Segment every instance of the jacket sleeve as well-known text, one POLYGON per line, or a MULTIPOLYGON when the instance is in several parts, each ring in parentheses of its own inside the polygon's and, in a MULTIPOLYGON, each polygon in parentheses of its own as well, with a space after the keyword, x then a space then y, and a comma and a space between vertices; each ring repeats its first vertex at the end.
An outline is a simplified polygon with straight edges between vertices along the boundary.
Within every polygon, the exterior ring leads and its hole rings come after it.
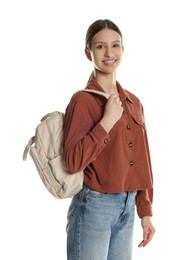
MULTIPOLYGON (((142 218, 145 216, 152 216, 153 214, 152 206, 153 202, 153 178, 151 162, 150 155, 149 145, 148 141, 147 130, 145 132, 145 137, 146 147, 148 155, 150 172, 151 174, 150 176, 151 180, 152 188, 144 190, 139 190, 137 193, 136 200, 136 204, 137 212, 139 217, 142 218)), ((143 116, 144 122, 145 122, 144 110, 142 105, 141 103, 141 108, 143 116)), ((146 125, 145 126, 146 128, 146 125)))
POLYGON ((64 137, 63 154, 65 163, 67 168, 73 173, 78 172, 82 170, 94 160, 95 160, 105 146, 109 142, 110 138, 107 133, 99 123, 98 121, 96 122, 93 116, 92 109, 93 111, 92 102, 92 97, 89 98, 90 95, 84 95, 84 93, 80 93, 73 97, 68 106, 66 110, 64 122, 64 137))
POLYGON ((137 193, 136 200, 136 204, 137 212, 139 217, 142 218, 145 216, 151 216, 153 215, 152 210, 153 194, 153 187, 152 189, 140 190, 137 193))

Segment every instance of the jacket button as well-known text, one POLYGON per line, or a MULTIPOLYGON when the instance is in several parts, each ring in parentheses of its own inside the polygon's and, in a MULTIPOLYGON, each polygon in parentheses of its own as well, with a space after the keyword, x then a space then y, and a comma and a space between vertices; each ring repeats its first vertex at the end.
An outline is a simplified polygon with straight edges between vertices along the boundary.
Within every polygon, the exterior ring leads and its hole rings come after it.
POLYGON ((133 147, 133 145, 131 141, 128 145, 129 147, 133 147))
POLYGON ((133 166, 134 165, 134 161, 130 161, 129 165, 130 163, 130 166, 133 166))
POLYGON ((129 131, 131 128, 131 126, 130 125, 126 125, 126 127, 129 131))
POLYGON ((105 139, 104 142, 104 144, 107 144, 108 143, 108 139, 105 139))

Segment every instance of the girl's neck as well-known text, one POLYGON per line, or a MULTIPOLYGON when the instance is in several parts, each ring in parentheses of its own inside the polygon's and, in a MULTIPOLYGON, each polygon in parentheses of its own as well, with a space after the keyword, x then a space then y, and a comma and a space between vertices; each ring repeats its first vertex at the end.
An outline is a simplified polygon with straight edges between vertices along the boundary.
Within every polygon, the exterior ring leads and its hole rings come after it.
POLYGON ((116 77, 115 75, 95 74, 94 77, 98 83, 104 90, 107 93, 111 95, 112 94, 118 94, 118 92, 116 82, 116 77))

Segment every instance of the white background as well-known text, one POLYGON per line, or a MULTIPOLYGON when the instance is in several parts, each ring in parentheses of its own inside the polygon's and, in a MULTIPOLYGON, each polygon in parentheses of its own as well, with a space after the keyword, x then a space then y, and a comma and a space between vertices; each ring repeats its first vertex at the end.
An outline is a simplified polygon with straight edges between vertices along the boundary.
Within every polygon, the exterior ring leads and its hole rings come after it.
POLYGON ((107 18, 113 20, 123 32, 125 51, 122 64, 117 73, 117 78, 123 87, 136 94, 144 104, 152 160, 155 184, 153 222, 157 231, 151 244, 144 249, 136 247, 142 239, 142 230, 140 226, 140 220, 136 217, 133 260, 174 259, 185 259, 183 234, 185 230, 184 217, 184 154, 185 140, 184 135, 185 129, 184 118, 185 104, 183 91, 185 84, 185 48, 184 29, 185 19, 183 1, 145 0, 112 0, 71 1, 41 0, 1 0, 0 5, 0 91, 1 121, 0 136, 1 140, 0 163, 0 260, 40 260, 45 259, 66 260, 66 234, 65 230, 67 210, 70 200, 57 200, 49 194, 43 185, 30 158, 26 162, 22 162, 22 153, 28 140, 34 133, 35 127, 43 115, 54 110, 64 110, 73 92, 84 87, 92 68, 92 64, 87 60, 84 54, 84 41, 87 28, 94 20, 107 18))

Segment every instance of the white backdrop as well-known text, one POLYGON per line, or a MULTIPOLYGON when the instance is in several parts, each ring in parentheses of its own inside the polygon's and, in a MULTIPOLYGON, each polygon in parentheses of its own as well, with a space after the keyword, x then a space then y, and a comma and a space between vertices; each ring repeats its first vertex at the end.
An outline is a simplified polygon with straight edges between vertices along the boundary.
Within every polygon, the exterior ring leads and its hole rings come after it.
POLYGON ((34 133, 35 127, 42 116, 48 112, 56 110, 64 110, 73 92, 84 87, 92 68, 92 64, 87 60, 84 54, 84 41, 87 28, 94 20, 107 18, 112 20, 119 26, 123 33, 125 50, 123 62, 117 73, 117 78, 124 87, 137 95, 144 105, 151 151, 155 185, 153 222, 157 231, 152 243, 145 248, 137 248, 138 243, 142 240, 142 231, 140 225, 140 220, 136 217, 134 244, 134 253, 133 260, 174 259, 179 255, 181 259, 185 259, 182 237, 185 231, 184 216, 184 151, 185 141, 184 134, 185 130, 184 117, 185 106, 183 90, 185 86, 185 48, 184 27, 185 21, 183 1, 177 0, 172 1, 128 0, 60 1, 52 0, 1 0, 0 5, 0 87, 1 125, 0 132, 1 144, 0 155, 1 165, 0 176, 1 180, 0 185, 0 260, 38 260, 47 259, 66 260, 66 214, 70 200, 57 200, 48 193, 42 183, 30 158, 26 162, 22 162, 22 153, 28 140, 34 133))

